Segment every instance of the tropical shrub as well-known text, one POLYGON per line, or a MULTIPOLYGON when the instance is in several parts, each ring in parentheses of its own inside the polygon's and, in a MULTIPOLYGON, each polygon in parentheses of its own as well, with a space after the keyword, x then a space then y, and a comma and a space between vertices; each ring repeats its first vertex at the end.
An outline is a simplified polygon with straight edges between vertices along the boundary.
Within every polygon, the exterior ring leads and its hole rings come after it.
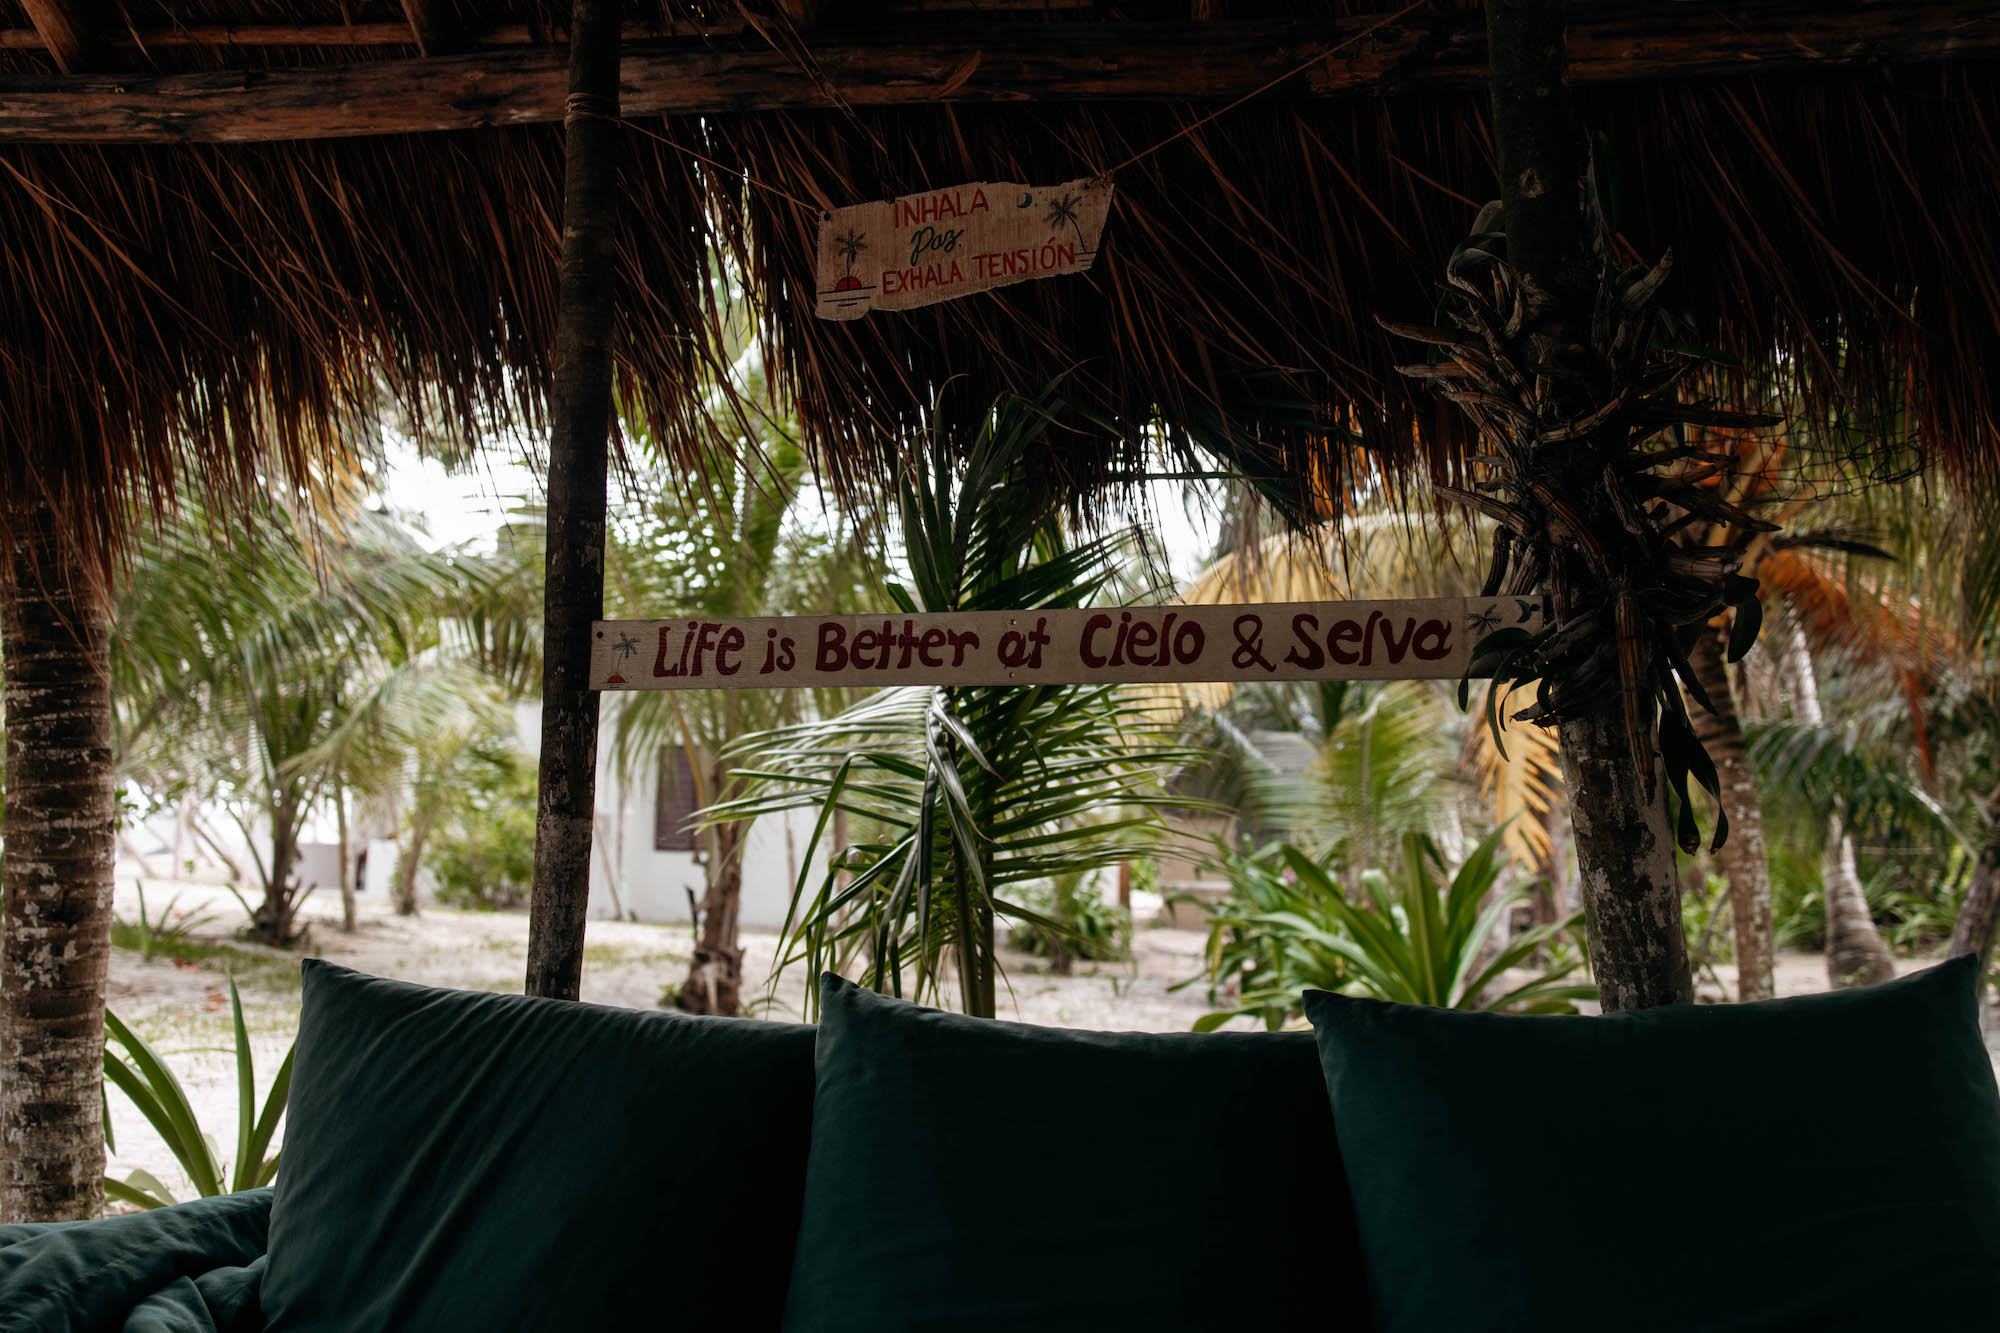
POLYGON ((1085 886, 1088 874, 1073 871, 1041 885, 1029 886, 1019 896, 1024 904, 1041 919, 1017 923, 1009 934, 1009 945, 1032 955, 1048 958, 1057 972, 1067 972, 1074 961, 1118 961, 1130 957, 1131 912, 1085 886))
POLYGON ((1584 963, 1566 944, 1579 917, 1533 927, 1489 952, 1488 943, 1513 906, 1530 897, 1537 885, 1530 880, 1499 892, 1502 829, 1487 835, 1447 881, 1442 857, 1427 834, 1406 835, 1400 869, 1363 871, 1354 890, 1342 890, 1327 866, 1286 843, 1247 853, 1222 852, 1218 862, 1231 881, 1231 894, 1211 923, 1207 979, 1213 989, 1234 977, 1242 984, 1237 1008, 1207 1013, 1194 1024, 1197 1031, 1210 1031, 1238 1015, 1255 1015, 1275 1030, 1300 1012, 1300 991, 1310 987, 1436 1007, 1533 1013, 1574 1012, 1574 1000, 1596 998, 1594 986, 1567 981, 1584 963), (1530 980, 1509 986, 1508 972, 1529 968, 1530 980))
MULTIPOLYGON (((287 1104, 294 1054, 288 1049, 259 1112, 255 1100, 254 1062, 237 987, 232 979, 230 985, 239 1098, 238 1129, 233 1176, 218 1156, 214 1140, 202 1130, 181 1083, 158 1051, 107 1009, 104 1072, 108 1083, 120 1089, 160 1134, 202 1198, 271 1184, 279 1169, 280 1154, 268 1151, 287 1104)), ((136 1169, 124 1181, 105 1175, 105 1196, 148 1210, 178 1202, 154 1173, 136 1169)), ((117 1151, 108 1104, 103 1118, 107 1148, 117 1151)))
POLYGON ((147 962, 164 953, 177 956, 184 952, 196 928, 208 922, 213 914, 195 907, 177 911, 179 895, 173 895, 156 915, 149 915, 142 884, 137 886, 139 914, 136 924, 113 918, 113 945, 136 948, 147 962))
MULTIPOLYGON (((1160 701, 1113 684, 886 689, 835 715, 747 736, 729 750, 743 795, 704 812, 710 824, 802 809, 818 814, 802 860, 809 867, 838 811, 869 832, 839 850, 816 887, 802 871, 783 931, 780 964, 805 963, 813 972, 859 959, 862 984, 891 993, 938 998, 947 966, 955 964, 960 1004, 967 1013, 991 1017, 996 1009, 995 917, 1060 930, 1019 896, 1038 881, 1110 867, 1152 851, 1163 834, 1160 808, 1204 804, 1169 794, 1165 782, 1194 756, 1176 743, 1160 701)), ((887 597, 899 613, 1008 610, 1032 628, 1036 611, 1093 605, 1116 569, 1110 539, 1076 542, 1040 504, 1026 476, 1027 448, 1051 427, 1051 399, 999 403, 960 462, 943 436, 914 454, 897 500, 910 585, 887 584, 887 597)))
POLYGON ((427 840, 421 856, 434 878, 438 900, 448 905, 477 911, 516 907, 526 900, 532 881, 535 834, 536 771, 524 757, 502 749, 458 768, 459 781, 443 799, 448 811, 427 840))

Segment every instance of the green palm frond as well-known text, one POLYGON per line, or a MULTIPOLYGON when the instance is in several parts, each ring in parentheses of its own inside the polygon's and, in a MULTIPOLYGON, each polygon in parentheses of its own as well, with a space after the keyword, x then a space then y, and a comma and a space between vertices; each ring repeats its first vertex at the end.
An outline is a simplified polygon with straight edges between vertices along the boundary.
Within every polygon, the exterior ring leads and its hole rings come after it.
MULTIPOLYGON (((863 957, 863 981, 891 993, 938 997, 949 959, 957 963, 960 1002, 968 1011, 992 1013, 993 919, 998 916, 1060 930, 1021 900, 1028 885, 1111 867, 1158 845, 1161 808, 1198 802, 1168 794, 1165 781, 1192 757, 1156 701, 1109 686, 887 689, 840 712, 747 736, 728 752, 743 794, 704 813, 711 822, 797 810, 818 812, 783 933, 782 960, 821 968, 863 957), (810 864, 827 839, 837 810, 863 830, 816 880, 810 864)), ((1109 578, 1111 537, 1072 544, 1053 517, 1036 511, 1019 462, 1054 415, 1053 394, 1000 406, 960 462, 936 439, 915 450, 898 493, 907 585, 890 587, 890 598, 903 611, 1010 610, 1025 619, 1040 610, 1089 604, 1109 578)))
POLYGON ((1579 918, 1532 927, 1493 949, 1491 939, 1511 908, 1534 893, 1533 881, 1498 890, 1504 852, 1504 829, 1495 829, 1450 876, 1434 842, 1421 832, 1403 837, 1401 862, 1393 871, 1365 870, 1351 889, 1337 883, 1327 862, 1284 843, 1250 853, 1219 852, 1220 866, 1232 881, 1232 894, 1210 924, 1208 979, 1213 987, 1234 979, 1241 987, 1238 1006, 1203 1016, 1195 1029, 1211 1030, 1236 1017, 1250 1014, 1276 1029, 1299 1013, 1302 990, 1320 988, 1433 1007, 1537 1013, 1573 1012, 1576 1000, 1595 999, 1595 987, 1569 980, 1583 964, 1565 945, 1579 918))

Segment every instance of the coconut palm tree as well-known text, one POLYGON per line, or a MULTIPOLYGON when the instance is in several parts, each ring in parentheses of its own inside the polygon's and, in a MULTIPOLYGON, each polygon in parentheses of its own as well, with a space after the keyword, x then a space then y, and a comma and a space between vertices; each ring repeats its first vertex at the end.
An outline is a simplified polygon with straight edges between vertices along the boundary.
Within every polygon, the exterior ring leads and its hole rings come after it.
MULTIPOLYGON (((1108 685, 886 689, 839 713, 746 737, 735 750, 745 794, 706 812, 715 824, 802 809, 818 814, 783 935, 781 959, 833 967, 865 954, 865 983, 888 992, 939 997, 948 971, 956 974, 959 1006, 988 1018, 996 1012, 995 916, 1004 915, 1059 934, 1064 928, 1021 904, 1016 887, 1109 868, 1152 849, 1161 807, 1202 804, 1164 793, 1163 780, 1193 756, 1175 744, 1155 702, 1108 685), (868 831, 836 857, 817 886, 810 881, 812 855, 841 811, 868 831)), ((898 612, 1008 610, 1026 617, 1045 609, 1089 605, 1112 578, 1113 537, 1072 544, 1054 517, 1038 507, 1021 471, 1024 454, 1052 424, 1053 398, 1001 402, 957 465, 942 438, 914 453, 898 505, 910 585, 888 584, 887 595, 898 612)))
POLYGON ((0 569, 0 660, 5 669, 4 880, 0 890, 0 1099, 0 1223, 83 1219, 102 1211, 104 1152, 100 1072, 116 829, 109 674, 110 620, 105 590, 72 555, 54 511, 29 492, 5 498, 11 547, 0 569))
MULTIPOLYGON (((1241 546, 1217 559, 1182 590, 1181 600, 1194 605, 1253 601, 1371 600, 1461 596, 1475 592, 1467 556, 1479 539, 1491 540, 1492 525, 1482 519, 1441 529, 1430 526, 1425 497, 1419 493, 1347 516, 1338 530, 1322 526, 1305 532, 1282 531, 1241 546)), ((1553 737, 1547 731, 1498 715, 1494 725, 1467 729, 1464 760, 1478 775, 1494 827, 1504 829, 1503 844, 1514 864, 1544 876, 1536 898, 1538 915, 1552 921, 1559 851, 1550 818, 1562 802, 1562 780, 1553 737)), ((1233 686, 1212 684, 1188 687, 1189 701, 1213 709, 1232 697, 1233 686)), ((1316 817, 1336 830, 1353 821, 1332 809, 1322 809, 1316 817)), ((1404 707, 1423 696, 1423 687, 1395 692, 1404 707)), ((1432 715, 1426 734, 1434 739, 1443 732, 1432 715)))
MULTIPOLYGON (((1760 435, 1722 430, 1705 438, 1728 462, 1698 483, 1738 512, 1768 515, 1783 531, 1752 532, 1731 524, 1697 520, 1689 529, 1701 543, 1729 550, 1740 575, 1758 581, 1758 619, 1767 608, 1786 612, 1780 662, 1795 707, 1816 714, 1819 700, 1807 648, 1868 660, 1896 677, 1902 692, 1913 697, 1924 689, 1925 640, 1884 602, 1849 599, 1833 557, 1891 559, 1846 522, 1837 498, 1843 480, 1837 474, 1809 477, 1785 435, 1760 435)), ((1733 835, 1717 851, 1729 886, 1741 1000, 1766 999, 1775 993, 1769 861, 1754 769, 1748 752, 1736 682, 1726 667, 1727 649, 1745 609, 1726 608, 1692 638, 1688 658, 1709 705, 1694 713, 1696 735, 1717 766, 1721 782, 1715 796, 1733 835)), ((1830 977, 1882 979, 1889 955, 1869 917, 1852 865, 1851 840, 1836 827, 1828 830, 1827 896, 1830 977)))
POLYGON ((397 718, 460 696, 454 660, 470 660, 476 646, 457 630, 483 584, 474 563, 424 550, 387 515, 357 507, 324 524, 266 502, 237 520, 239 534, 222 541, 203 514, 190 511, 141 544, 121 607, 113 669, 119 702, 120 752, 128 772, 142 780, 166 772, 195 774, 203 792, 222 799, 248 840, 261 894, 251 913, 254 929, 270 943, 291 943, 303 893, 295 874, 303 825, 323 799, 372 762, 385 783, 384 738, 420 729, 397 718))
MULTIPOLYGON (((836 613, 863 605, 865 559, 851 520, 826 513, 803 453, 780 417, 750 423, 758 436, 731 455, 711 450, 694 486, 685 485, 685 469, 662 460, 657 471, 637 475, 612 517, 607 548, 607 604, 615 614, 720 619, 791 613, 836 613)), ((629 779, 652 770, 662 750, 685 752, 700 806, 721 802, 731 793, 725 754, 740 737, 820 713, 836 712, 853 697, 846 691, 736 690, 728 691, 642 691, 612 696, 608 724, 610 760, 629 779)), ((694 909, 696 940, 688 975, 676 993, 676 1005, 689 1013, 737 1014, 743 985, 739 933, 743 824, 723 821, 700 829, 706 890, 694 909)), ((650 456, 645 430, 633 427, 641 456, 650 456)))
POLYGON ((1859 839, 1882 846, 1916 843, 1910 874, 1964 881, 1947 952, 1991 955, 2000 832, 1994 817, 2000 780, 2000 713, 1991 652, 2000 597, 2000 533, 1991 495, 1945 485, 1876 490, 1849 503, 1856 519, 1877 533, 1894 562, 1849 560, 1845 570, 1822 558, 1779 580, 1790 608, 1781 671, 1791 717, 1751 727, 1752 754, 1797 838, 1822 850, 1830 975, 1883 976, 1887 949, 1878 949, 1856 865, 1859 839), (1840 721, 1820 701, 1830 675, 1839 695, 1840 721))

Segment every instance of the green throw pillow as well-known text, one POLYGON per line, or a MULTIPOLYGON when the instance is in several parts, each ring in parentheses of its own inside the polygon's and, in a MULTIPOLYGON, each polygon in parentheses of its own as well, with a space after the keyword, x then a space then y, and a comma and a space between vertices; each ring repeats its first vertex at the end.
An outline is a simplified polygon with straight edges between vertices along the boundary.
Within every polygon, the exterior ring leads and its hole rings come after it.
POLYGON ((504 1330, 770 1330, 778 1327, 802 1192, 810 1122, 813 1034, 811 1027, 619 1009, 547 999, 424 988, 309 960, 304 963, 303 1011, 262 1295, 269 1332, 378 1330, 500 1333, 504 1330))
POLYGON ((785 1326, 789 1333, 944 1331, 955 1333, 1161 1333, 1308 1328, 1333 1333, 1367 1327, 1350 1206, 1309 1034, 1127 1034, 1039 1028, 926 1010, 829 977, 823 978, 811 1163, 785 1326))
POLYGON ((2000 1093, 1976 1023, 1973 959, 1963 958, 1877 987, 1747 1005, 1666 1008, 1602 1017, 1523 1017, 1440 1010, 1307 991, 1342 1156, 1352 1183, 1375 1318, 1383 1333, 1617 1329, 1619 1333, 1974 1328, 2000 1320, 2000 1093))

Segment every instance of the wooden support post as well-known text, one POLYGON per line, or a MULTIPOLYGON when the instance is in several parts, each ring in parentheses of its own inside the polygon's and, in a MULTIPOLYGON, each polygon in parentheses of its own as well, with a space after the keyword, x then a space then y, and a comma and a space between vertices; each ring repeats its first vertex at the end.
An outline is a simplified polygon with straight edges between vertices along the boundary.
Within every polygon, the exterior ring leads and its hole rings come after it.
POLYGON ((565 115, 565 176, 552 435, 549 459, 542 722, 536 841, 526 993, 576 1000, 580 987, 593 826, 599 702, 588 686, 592 622, 602 616, 608 440, 610 426, 615 221, 617 204, 620 26, 620 0, 574 0, 568 100, 565 115))
MULTIPOLYGON (((1619 690, 1606 689, 1591 712, 1560 725, 1562 769, 1571 800, 1579 883, 1588 922, 1593 973, 1606 1011, 1691 1002, 1692 988, 1681 916, 1674 841, 1665 806, 1665 781, 1643 784, 1634 764, 1619 690)), ((1500 173, 1510 260, 1534 297, 1526 333, 1557 346, 1581 340, 1586 335, 1594 278, 1585 252, 1579 189, 1581 139, 1568 88, 1563 0, 1488 0, 1486 12, 1493 132, 1500 173)), ((1575 466, 1547 446, 1537 466, 1575 466)))

